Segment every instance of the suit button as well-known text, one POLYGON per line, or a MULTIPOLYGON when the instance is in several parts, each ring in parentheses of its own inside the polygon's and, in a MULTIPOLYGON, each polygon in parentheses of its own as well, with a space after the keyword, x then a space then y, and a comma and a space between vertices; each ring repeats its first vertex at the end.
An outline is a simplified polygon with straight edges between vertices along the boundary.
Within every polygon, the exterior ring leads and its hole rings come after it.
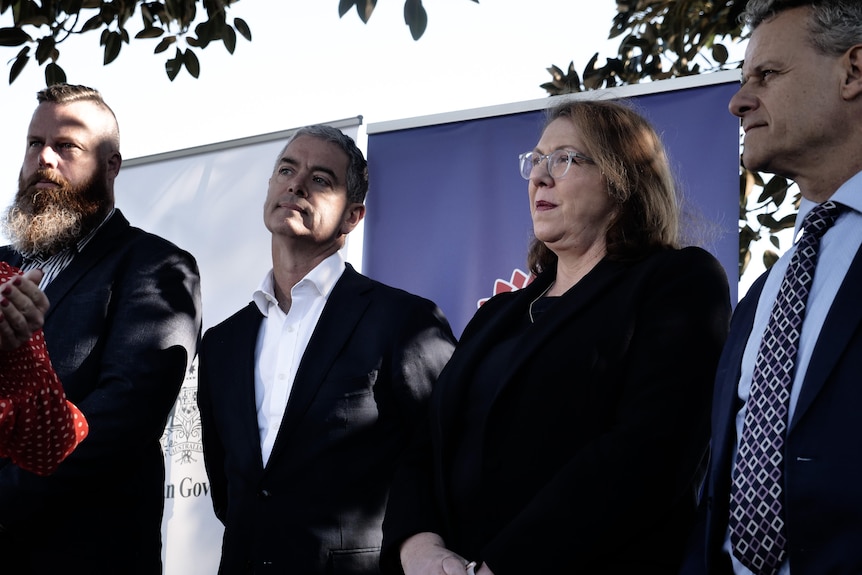
POLYGON ((260 497, 265 499, 271 497, 271 493, 266 489, 262 489, 259 493, 259 495, 260 497))

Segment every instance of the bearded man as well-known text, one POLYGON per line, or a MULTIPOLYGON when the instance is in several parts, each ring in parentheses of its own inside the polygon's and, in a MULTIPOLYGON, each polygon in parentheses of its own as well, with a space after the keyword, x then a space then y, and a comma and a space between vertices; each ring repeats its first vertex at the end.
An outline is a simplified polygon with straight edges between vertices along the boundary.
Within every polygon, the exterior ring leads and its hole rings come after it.
POLYGON ((3 223, 13 245, 0 248, 0 259, 24 272, 18 289, 29 296, 12 300, 0 309, 0 349, 30 335, 39 325, 37 302, 46 297, 51 303, 44 315, 43 337, 67 398, 80 408, 89 424, 89 435, 50 477, 39 477, 8 460, 0 459, 0 551, 5 572, 20 574, 160 574, 164 475, 164 462, 159 439, 200 337, 200 300, 198 268, 192 256, 163 239, 131 226, 114 204, 114 183, 122 162, 117 117, 95 89, 61 83, 42 90, 28 130, 26 152, 19 178, 19 189, 3 223))

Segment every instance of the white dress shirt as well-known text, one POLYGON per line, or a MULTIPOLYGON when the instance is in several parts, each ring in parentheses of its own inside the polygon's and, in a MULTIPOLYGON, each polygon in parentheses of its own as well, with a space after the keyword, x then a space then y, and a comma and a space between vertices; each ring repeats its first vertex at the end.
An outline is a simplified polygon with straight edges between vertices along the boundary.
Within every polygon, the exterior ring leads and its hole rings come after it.
POLYGON ((317 266, 291 289, 291 303, 287 314, 281 309, 275 296, 272 269, 267 273, 260 286, 253 294, 253 300, 264 317, 258 333, 255 352, 255 372, 254 377, 256 406, 263 463, 266 466, 284 415, 300 362, 330 294, 334 286, 345 270, 345 262, 340 253, 336 252, 317 266))

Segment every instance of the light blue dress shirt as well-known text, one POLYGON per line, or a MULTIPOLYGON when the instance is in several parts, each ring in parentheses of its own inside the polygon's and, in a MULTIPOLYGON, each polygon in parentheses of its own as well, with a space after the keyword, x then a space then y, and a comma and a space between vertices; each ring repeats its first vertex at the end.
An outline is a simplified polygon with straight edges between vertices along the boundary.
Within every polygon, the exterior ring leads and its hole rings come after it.
MULTIPOLYGON (((837 293, 862 242, 862 171, 841 186, 830 199, 851 208, 840 215, 833 226, 821 239, 817 266, 806 306, 791 392, 788 417, 792 421, 804 378, 821 330, 837 293)), ((757 353, 784 275, 795 249, 795 244, 772 266, 759 299, 751 332, 742 359, 740 380, 738 386, 738 395, 743 405, 736 417, 736 444, 738 449, 746 411, 745 403, 748 398, 757 353)), ((793 236, 799 240, 803 218, 818 204, 802 199, 793 236)), ((739 575, 754 575, 732 556, 728 531, 725 539, 724 548, 731 556, 735 573, 739 575)), ((790 575, 789 563, 785 560, 778 575, 790 575)))

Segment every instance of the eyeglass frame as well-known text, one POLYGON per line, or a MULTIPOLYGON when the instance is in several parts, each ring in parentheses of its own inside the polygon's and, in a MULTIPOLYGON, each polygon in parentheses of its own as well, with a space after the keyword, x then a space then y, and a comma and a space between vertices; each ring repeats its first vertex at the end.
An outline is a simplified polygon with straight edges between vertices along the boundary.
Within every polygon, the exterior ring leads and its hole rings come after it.
POLYGON ((520 174, 525 180, 530 181, 533 169, 543 162, 545 162, 548 175, 555 180, 564 178, 573 164, 580 165, 584 163, 594 165, 595 161, 591 158, 579 152, 571 150, 556 150, 548 154, 542 154, 531 151, 523 153, 519 155, 519 164, 520 174), (564 154, 567 159, 565 171, 558 176, 554 176, 551 171, 551 164, 550 159, 554 156, 559 156, 564 154), (526 162, 527 158, 532 156, 537 156, 539 161, 535 161, 526 162), (524 167, 526 164, 530 167, 529 171, 525 174, 524 167))

